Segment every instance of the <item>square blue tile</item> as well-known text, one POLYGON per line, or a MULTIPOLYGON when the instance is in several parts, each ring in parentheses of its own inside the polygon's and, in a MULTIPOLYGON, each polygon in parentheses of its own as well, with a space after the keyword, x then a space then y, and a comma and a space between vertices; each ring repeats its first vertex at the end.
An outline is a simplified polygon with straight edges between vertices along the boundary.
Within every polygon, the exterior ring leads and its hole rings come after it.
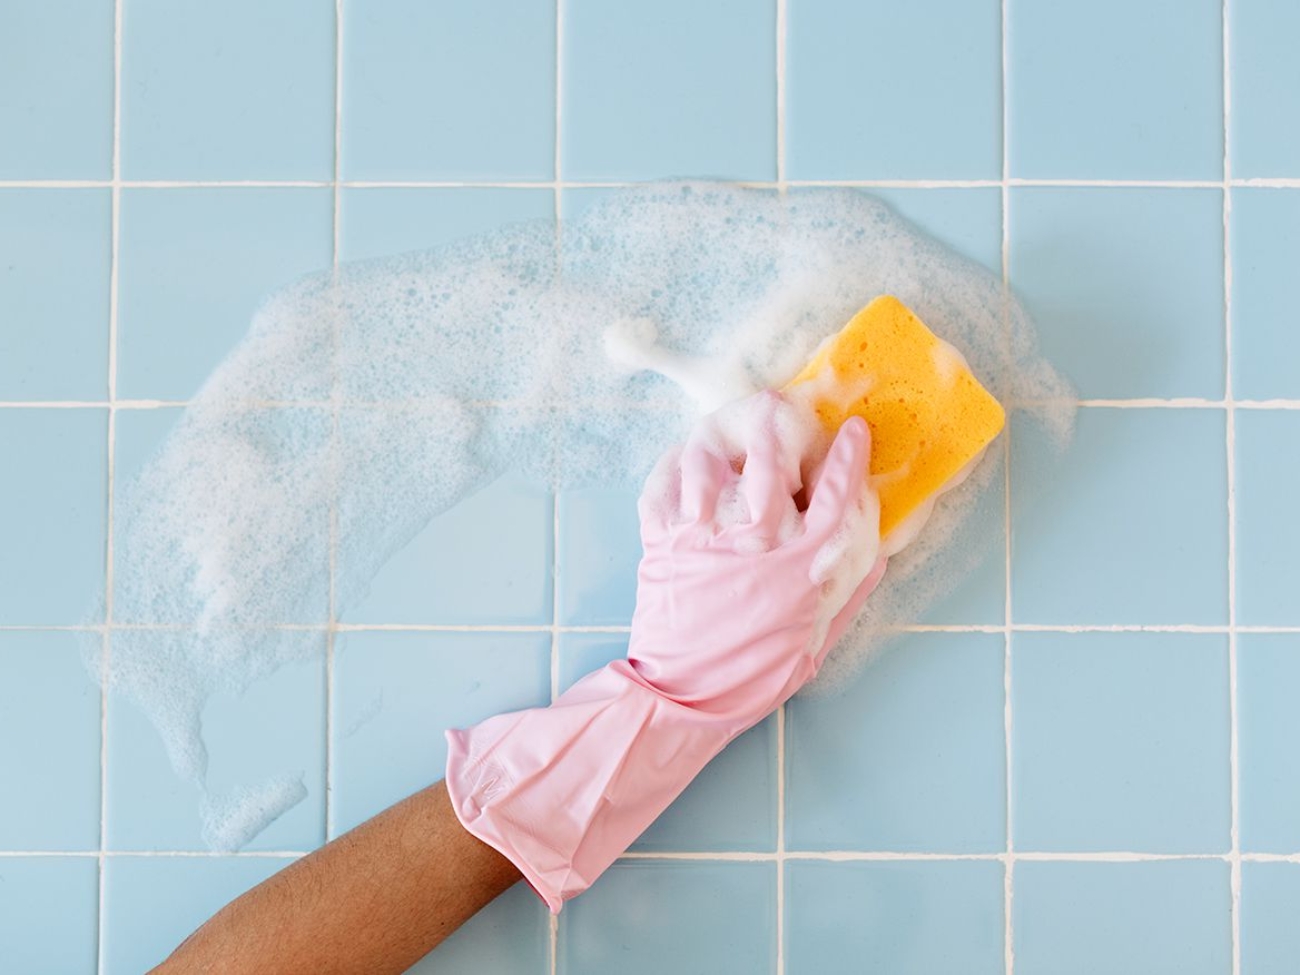
MULTIPOLYGON (((718 755, 631 847, 642 852, 741 852, 770 851, 776 848, 777 814, 776 808, 777 748, 776 720, 773 716, 745 733, 718 755)), ((566 633, 560 636, 558 665, 561 692, 592 671, 627 655, 628 639, 624 634, 566 633)))
POLYGON ((1300 601, 1295 597, 1300 588, 1300 519, 1295 516, 1296 488, 1300 480, 1300 412, 1239 410, 1235 413, 1236 510, 1236 583, 1238 623, 1244 625, 1300 625, 1300 601))
POLYGON ((1294 705, 1300 693, 1300 634, 1239 634, 1238 643, 1239 802, 1241 845, 1243 851, 1292 854, 1300 850, 1300 755, 1292 745, 1300 736, 1300 715, 1294 705))
POLYGON ((1013 821, 1016 849, 1031 851, 1128 851, 1169 853, 1222 853, 1230 847, 1229 703, 1226 636, 1182 633, 1017 633, 1013 643, 1013 821))
POLYGON ((254 0, 233 0, 215 6, 202 0, 135 0, 124 5, 122 30, 121 157, 123 176, 130 179, 245 180, 330 179, 333 173, 335 106, 335 30, 333 6, 313 0, 285 0, 271 5, 254 0))
MULTIPOLYGON (((120 623, 153 624, 196 624, 204 610, 203 593, 189 586, 183 572, 159 573, 150 560, 132 553, 131 544, 135 527, 133 508, 136 477, 156 458, 185 411, 178 407, 146 407, 120 408, 116 413, 114 521, 114 620, 120 623), (167 584, 159 597, 159 583, 167 584)), ((249 439, 268 447, 268 456, 289 457, 289 443, 297 450, 325 449, 330 429, 329 410, 272 407, 246 413, 249 425, 243 428, 249 439)), ((299 590, 271 603, 275 618, 258 621, 276 624, 325 624, 328 619, 329 599, 328 560, 324 544, 317 546, 319 571, 300 585, 299 590)), ((318 525, 324 534, 329 518, 327 502, 323 498, 302 499, 299 512, 308 526, 318 525)), ((245 622, 255 621, 246 607, 242 612, 245 622)), ((306 564, 299 558, 298 569, 306 564)))
POLYGON ((82 646, 77 634, 57 631, 0 631, 0 778, 7 798, 0 805, 0 849, 49 851, 94 850, 99 846, 100 694, 82 660, 82 646))
POLYGON ((1231 227, 1232 285, 1232 332, 1234 397, 1244 399, 1300 398, 1300 362, 1294 350, 1294 338, 1300 326, 1293 289, 1294 270, 1300 263, 1300 190, 1239 188, 1232 191, 1231 227))
POLYGON ((107 417, 104 409, 37 409, 0 409, 0 450, 4 454, 6 475, 0 478, 0 624, 68 624, 84 622, 101 611, 105 570, 107 417))
POLYGON ((291 859, 274 857, 113 857, 105 863, 106 926, 103 935, 104 975, 138 975, 161 963, 185 938, 230 901, 289 864, 291 859))
POLYGON ((1004 638, 999 634, 912 634, 887 648, 845 686, 820 695, 799 695, 788 705, 787 732, 786 840, 788 849, 950 852, 990 852, 1005 848, 1004 638))
POLYGON ((832 975, 876 971, 900 975, 929 975, 940 972, 959 972, 963 975, 993 975, 1004 972, 1004 867, 998 862, 900 862, 882 863, 795 861, 786 864, 786 971, 791 975, 832 975))
POLYGON ((563 48, 562 167, 564 178, 631 180, 676 176, 711 176, 741 179, 773 179, 776 173, 775 5, 765 0, 665 0, 652 4, 612 4, 597 0, 569 0, 565 3, 563 48))
POLYGON ((566 490, 559 495, 560 532, 558 544, 558 621, 563 625, 629 625, 635 608, 637 571, 642 552, 636 492, 628 488, 606 487, 590 487, 566 490))
POLYGON ((1002 249, 1002 215, 1001 190, 994 188, 882 188, 870 192, 915 225, 961 255, 982 265, 996 275, 1001 275, 1002 249))
POLYGON ((110 193, 106 190, 39 190, 0 190, 0 322, 0 398, 12 400, 100 400, 106 396, 109 306, 110 222, 110 193))
POLYGON ((554 192, 548 189, 510 188, 351 188, 343 189, 341 204, 340 254, 343 260, 364 259, 435 247, 469 236, 487 233, 516 222, 540 219, 552 219, 554 215, 554 192))
POLYGON ((0 91, 6 93, 0 104, 0 179, 89 179, 110 177, 112 155, 114 7, 112 0, 46 0, 40 3, 6 4, 0 11, 0 91))
POLYGON ((1300 73, 1295 56, 1295 40, 1300 34, 1300 7, 1288 0, 1236 0, 1228 6, 1230 22, 1230 53, 1232 105, 1230 114, 1231 158, 1233 177, 1294 177, 1300 174, 1300 134, 1294 124, 1296 106, 1300 104, 1300 73))
POLYGON ((1241 921, 1241 975, 1269 975, 1300 970, 1300 930, 1294 922, 1300 911, 1300 866, 1290 863, 1270 863, 1248 862, 1242 865, 1241 921))
POLYGON ((98 914, 98 860, 93 857, 0 857, 0 957, 7 971, 62 973, 70 975, 87 975, 96 971, 98 914))
POLYGON ((328 266, 332 256, 332 196, 328 189, 278 188, 125 189, 121 206, 118 395, 123 398, 185 399, 194 393, 226 353, 247 332, 254 309, 267 294, 307 272, 328 266))
MULTIPOLYGON (((160 407, 126 408, 119 407, 116 413, 114 452, 115 503, 122 503, 131 490, 133 483, 147 465, 154 459, 185 413, 184 407, 160 407)), ((118 542, 122 535, 115 534, 115 550, 121 547, 118 542)), ((119 522, 115 521, 115 533, 123 530, 119 522)))
POLYGON ((1002 165, 1001 44, 1001 9, 998 0, 958 3, 936 0, 900 4, 884 0, 813 0, 790 5, 786 38, 786 169, 790 179, 999 179, 1002 165))
MULTIPOLYGON (((286 664, 239 694, 218 690, 203 709, 202 728, 209 759, 206 786, 217 801, 241 788, 255 788, 275 778, 301 776, 308 795, 246 844, 249 851, 311 850, 324 841, 325 704, 324 700, 324 634, 305 635, 320 651, 312 658, 286 664)), ((174 773, 162 738, 143 711, 119 694, 110 693, 107 732, 107 838, 109 849, 131 851, 203 851, 209 848, 202 831, 202 795, 198 787, 174 773)), ((137 655, 175 656, 184 652, 185 631, 124 630, 113 634, 111 652, 114 656, 137 655)))
POLYGON ((943 557, 946 561, 943 573, 950 574, 949 589, 939 589, 933 596, 933 601, 922 609, 916 622, 928 625, 969 625, 1002 626, 1006 616, 1007 541, 1005 527, 1006 518, 1004 465, 1006 454, 1005 443, 999 441, 989 448, 996 453, 996 465, 991 471, 991 480, 982 488, 943 557))
POLYGON ((559 940, 558 972, 564 975, 659 975, 664 972, 734 972, 755 975, 774 971, 776 931, 776 869, 773 863, 620 861, 610 868, 585 895, 566 907, 559 940))
POLYGON ((381 4, 345 4, 343 19, 342 167, 345 178, 355 180, 543 180, 552 178, 554 162, 555 105, 555 4, 550 0, 495 0, 471 4, 395 0, 381 4))
POLYGON ((548 624, 552 617, 553 503, 549 492, 507 475, 432 519, 427 526, 378 570, 365 593, 341 590, 342 620, 351 623, 427 623, 467 625, 548 624))
POLYGON ((1227 537, 1224 415, 1217 409, 1081 409, 1072 446, 1061 457, 1044 434, 1030 424, 1013 418, 1012 461, 1012 571, 1013 612, 1016 622, 1047 624, 1225 624, 1227 620, 1227 537))
POLYGON ((496 714, 550 703, 550 633, 439 633, 349 632, 338 638, 335 659, 332 792, 337 836, 395 802, 441 779, 446 768, 445 730, 467 727, 496 714))
POLYGON ((1015 868, 1014 925, 1016 971, 1022 975, 1150 975, 1157 972, 1184 975, 1220 975, 1231 970, 1231 901, 1227 862, 1186 860, 1131 863, 1071 863, 1019 862, 1015 868))
POLYGON ((1222 58, 1222 8, 1219 0, 1101 0, 1084 4, 1013 2, 1007 9, 1010 165, 1012 177, 1114 179, 1217 179, 1221 176, 1223 148, 1222 58))
POLYGON ((549 959, 549 913, 544 903, 526 883, 520 882, 486 906, 421 961, 407 971, 407 975, 533 975, 547 970, 549 959))
POLYGON ((1223 215, 1220 190, 1120 188, 1032 188, 1013 188, 1010 200, 1010 281, 1037 323, 1044 354, 1074 382, 1082 398, 1179 397, 1221 398, 1224 385, 1223 215))

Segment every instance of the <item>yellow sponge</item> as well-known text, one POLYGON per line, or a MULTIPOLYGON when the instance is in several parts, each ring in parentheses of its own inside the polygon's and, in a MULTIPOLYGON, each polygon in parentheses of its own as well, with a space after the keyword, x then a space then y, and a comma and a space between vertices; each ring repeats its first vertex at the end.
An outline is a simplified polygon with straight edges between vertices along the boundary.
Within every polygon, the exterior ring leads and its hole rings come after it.
POLYGON ((833 434, 851 414, 863 416, 872 433, 870 473, 881 503, 880 534, 884 536, 938 491, 983 451, 1005 425, 1005 410, 976 379, 960 354, 937 337, 897 297, 881 295, 856 314, 839 334, 827 341, 800 374, 787 385, 786 391, 809 403, 828 432, 833 434))

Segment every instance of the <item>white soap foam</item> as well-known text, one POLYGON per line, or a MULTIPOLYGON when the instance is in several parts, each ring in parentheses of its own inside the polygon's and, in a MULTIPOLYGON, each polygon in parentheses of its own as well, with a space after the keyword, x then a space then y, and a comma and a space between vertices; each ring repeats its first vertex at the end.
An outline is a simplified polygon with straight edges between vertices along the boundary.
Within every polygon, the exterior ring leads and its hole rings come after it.
POLYGON ((241 786, 222 796, 205 796, 201 808, 203 838, 212 850, 223 852, 235 852, 287 811, 307 797, 308 793, 301 774, 278 776, 254 786, 241 786))
MULTIPOLYGON (((359 602, 378 568, 432 518, 510 469, 554 488, 596 483, 639 484, 663 450, 682 440, 699 414, 757 388, 782 386, 866 301, 894 293, 960 353, 992 393, 1065 439, 1072 419, 1069 390, 1038 353, 1028 319, 989 271, 951 253, 866 194, 851 190, 760 191, 715 184, 668 183, 613 193, 557 233, 550 223, 523 225, 435 250, 346 266, 299 281, 260 307, 244 340, 214 372, 160 450, 117 501, 114 622, 156 628, 113 631, 110 685, 147 711, 180 774, 202 785, 207 772, 200 717, 204 701, 218 689, 238 690, 289 660, 321 652, 329 613, 332 551, 336 616, 359 602), (682 382, 690 397, 662 374, 628 369, 644 362, 682 382)), ((886 579, 823 674, 850 671, 992 551, 1001 552, 1000 521, 984 488, 1002 478, 999 443, 960 486, 945 494, 912 544, 893 559, 886 579)), ((240 846, 265 824, 261 815, 224 816, 220 842, 240 846)), ((90 669, 100 672, 96 643, 90 669)))

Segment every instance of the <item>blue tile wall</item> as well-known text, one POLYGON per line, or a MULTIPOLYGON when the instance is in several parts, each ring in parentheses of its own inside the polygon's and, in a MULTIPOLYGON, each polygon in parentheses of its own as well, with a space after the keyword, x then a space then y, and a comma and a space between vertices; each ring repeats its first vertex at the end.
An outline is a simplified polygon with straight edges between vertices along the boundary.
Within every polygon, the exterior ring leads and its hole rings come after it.
POLYGON ((5 460, 4 474, 0 476, 0 625, 49 625, 81 623, 93 617, 102 601, 105 562, 106 410, 94 409, 61 410, 0 409, 0 438, 5 460))
POLYGON ((15 400, 101 400, 107 393, 108 330, 111 247, 106 243, 110 227, 110 193, 99 189, 48 190, 0 189, 0 264, 5 270, 0 296, 0 320, 9 324, 0 330, 0 397, 15 400))
POLYGON ((1263 975, 1293 971, 1300 967, 1300 931, 1293 922, 1300 908, 1300 866, 1293 863, 1267 863, 1247 862, 1242 865, 1242 937, 1241 972, 1245 975, 1263 975))
POLYGON ((550 634, 520 633, 411 633, 362 632, 341 635, 335 653, 333 736, 335 835, 346 830, 441 777, 446 759, 445 729, 467 727, 494 714, 548 703, 550 699, 550 634))
POLYGON ((1293 124, 1295 106, 1300 103, 1300 73, 1296 69, 1293 40, 1300 35, 1300 8, 1287 0, 1236 0, 1228 5, 1232 66, 1231 145, 1234 177, 1294 177, 1300 170, 1300 135, 1293 124))
POLYGON ((567 490, 559 496, 560 534, 558 541, 558 622, 567 625, 601 626, 630 624, 635 605, 637 570, 641 554, 636 492, 618 488, 592 487, 567 490))
MULTIPOLYGON (((320 635, 316 657, 284 666, 240 694, 217 692, 203 710, 203 732, 208 754, 207 789, 215 800, 283 776, 301 777, 308 795, 250 841, 246 848, 252 851, 307 850, 324 842, 324 782, 325 760, 324 639, 320 635)), ((109 694, 107 734, 107 842, 110 849, 130 851, 187 851, 206 848, 200 816, 202 791, 173 772, 161 736, 143 712, 117 694, 109 694)), ((171 632, 125 631, 114 634, 113 653, 129 654, 178 652, 168 645, 178 638, 171 632)))
POLYGON ((7 4, 0 10, 0 123, 0 179, 88 179, 110 176, 113 138, 113 58, 114 6, 112 0, 50 0, 41 3, 7 4))
MULTIPOLYGON (((121 552, 124 492, 268 292, 329 265, 447 244, 521 220, 571 218, 622 183, 656 177, 716 176, 794 193, 823 184, 862 186, 969 260, 1002 275, 1036 320, 1043 348, 1086 401, 1064 453, 1021 415, 1012 423, 1008 497, 1000 475, 975 514, 988 556, 871 663, 759 724, 711 764, 609 874, 551 924, 543 903, 518 884, 412 971, 510 973, 636 971, 778 972, 784 975, 865 971, 1015 973, 1163 972, 1266 975, 1300 970, 1294 915, 1300 904, 1300 764, 1292 757, 1300 676, 1299 361, 1291 284, 1300 254, 1300 8, 1290 0, 711 0, 617 3, 594 0, 282 0, 47 0, 0 4, 0 971, 122 975, 144 971, 231 896, 442 774, 445 729, 547 700, 627 647, 639 554, 634 487, 550 492, 507 476, 434 520, 368 580, 340 565, 334 654, 326 653, 330 598, 323 581, 283 623, 308 624, 303 657, 238 695, 218 694, 204 712, 213 793, 301 773, 308 795, 234 857, 209 855, 200 833, 199 788, 176 778, 157 732, 132 702, 100 692, 81 659, 101 641, 110 528, 121 552), (1242 856, 1235 928, 1231 874, 1242 856)), ((180 636, 152 631, 117 564, 111 642, 121 652, 158 652, 180 636)))
POLYGON ((787 847, 798 850, 873 850, 966 853, 996 851, 1005 844, 1004 641, 1000 634, 914 634, 888 647, 847 686, 796 698, 787 709, 787 847))
POLYGON ((1015 620, 1038 624, 1225 624, 1227 620, 1227 524, 1224 417, 1219 410, 1165 410, 1087 409, 1080 412, 1073 443, 1061 458, 1047 436, 1025 421, 1013 420, 1012 456, 1012 585, 1015 620))
POLYGON ((1020 862, 1016 869, 1014 915, 1016 971, 1030 975, 1081 975, 1102 971, 1116 975, 1146 975, 1153 972, 1176 972, 1188 975, 1217 975, 1232 970, 1229 865, 1219 861, 1186 860, 1130 863, 1076 863, 1020 862))
POLYGON ((1219 635, 1176 633, 1021 633, 1014 636, 1012 679, 1013 729, 1014 837, 1017 850, 1078 852, 1135 851, 1159 853, 1222 853, 1230 847, 1230 784, 1227 639, 1219 635))
POLYGON ((1216 0, 1099 0, 1089 3, 1039 3, 1014 0, 1007 7, 1009 150, 1010 173, 1016 177, 1092 179, 1219 179, 1223 168, 1222 5, 1216 0))
POLYGON ((1237 600, 1238 622, 1244 625, 1300 626, 1300 601, 1295 597, 1300 580, 1300 518, 1295 517, 1296 487, 1300 480, 1300 411, 1239 411, 1236 416, 1236 442, 1237 600))
POLYGON ((946 972, 993 975, 1004 971, 1003 866, 996 862, 823 862, 793 861, 786 865, 787 932, 786 971, 793 975, 846 975, 866 970, 911 975, 946 972))
POLYGON ((332 6, 313 0, 289 0, 269 5, 255 0, 230 0, 216 7, 201 0, 131 0, 122 5, 122 48, 121 163, 124 177, 145 180, 322 180, 332 175, 334 139, 334 20, 332 6))
POLYGON ((644 179, 674 175, 766 180, 775 176, 774 153, 776 131, 774 54, 775 6, 765 0, 663 0, 654 4, 611 4, 596 0, 569 0, 565 3, 563 89, 562 176, 574 180, 644 179))
POLYGON ((877 196, 918 227, 945 243, 963 256, 980 263, 995 274, 1001 274, 1002 254, 1002 215, 1000 190, 993 188, 928 189, 908 188, 885 188, 874 191, 877 196))
POLYGON ((261 300, 276 287, 330 263, 331 194, 324 189, 240 187, 124 191, 121 211, 118 394, 124 398, 186 400, 247 330, 250 318, 261 300))
POLYGON ((786 161, 790 179, 997 179, 1001 174, 1002 142, 1000 11, 998 0, 976 0, 961 5, 935 0, 899 4, 882 0, 808 0, 790 5, 786 41, 786 161), (933 30, 938 19, 945 21, 945 31, 933 30))
POLYGON ((0 857, 0 958, 9 970, 17 972, 83 973, 96 971, 98 922, 98 887, 99 865, 95 857, 42 857, 0 857))
POLYGON ((421 961, 407 971, 412 975, 476 975, 481 972, 496 975, 533 975, 547 969, 549 958, 549 913, 544 903, 527 884, 520 882, 491 903, 421 961))
POLYGON ((0 782, 4 783, 5 800, 0 803, 0 849, 44 851, 99 849, 100 693, 90 679, 82 659, 83 641, 79 634, 53 631, 0 631, 0 782))
POLYGON ((662 862, 634 861, 617 863, 602 876, 588 896, 568 905, 559 942, 558 971, 564 975, 592 975, 614 971, 631 975, 652 975, 666 971, 767 973, 774 971, 774 939, 776 904, 774 864, 747 862, 662 862))
POLYGON ((1300 187, 1292 189, 1239 188, 1233 191, 1231 217, 1231 254, 1233 270, 1232 329, 1234 395, 1247 399, 1300 398, 1300 364, 1293 348, 1299 322, 1293 289, 1295 268, 1300 262, 1300 187))
POLYGON ((193 930, 228 902, 291 862, 283 857, 113 857, 105 863, 106 926, 102 946, 104 975, 138 975, 163 961, 193 930))
POLYGON ((546 180, 554 174, 555 104, 555 4, 546 0, 492 0, 470 4, 397 0, 380 4, 350 3, 343 4, 342 175, 352 180, 546 180))
POLYGON ((1300 754, 1283 743, 1293 742, 1300 731, 1300 717, 1294 705, 1300 690, 1300 634, 1249 634, 1238 636, 1239 754, 1239 796, 1242 850, 1261 853, 1290 853, 1300 849, 1300 754))
POLYGON ((370 582, 366 593, 341 590, 342 619, 349 623, 531 624, 549 623, 552 611, 551 589, 553 509, 549 493, 507 475, 434 519, 400 551, 391 557, 370 582))
POLYGON ((554 193, 548 189, 479 187, 471 188, 371 188, 348 188, 342 192, 340 216, 340 258, 348 261, 387 256, 397 253, 430 248, 478 233, 489 232, 511 223, 539 219, 551 219, 554 215, 554 193))
POLYGON ((1044 351, 1071 377, 1083 398, 1100 399, 1139 397, 1222 397, 1224 378, 1223 216, 1220 190, 1115 188, 1033 188, 1013 189, 1010 202, 1011 280, 1038 324, 1044 351))

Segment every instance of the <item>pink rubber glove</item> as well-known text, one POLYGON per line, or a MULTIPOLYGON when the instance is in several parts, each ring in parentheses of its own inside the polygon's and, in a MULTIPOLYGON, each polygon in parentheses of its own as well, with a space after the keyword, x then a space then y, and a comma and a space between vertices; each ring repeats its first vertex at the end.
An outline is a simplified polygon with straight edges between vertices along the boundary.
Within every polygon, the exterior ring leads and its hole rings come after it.
POLYGON ((815 424, 774 393, 766 392, 703 420, 683 450, 670 452, 656 467, 639 502, 643 547, 628 657, 586 676, 548 707, 498 715, 466 731, 450 731, 446 783, 456 813, 466 829, 510 859, 555 913, 565 901, 586 889, 635 840, 729 742, 771 713, 810 679, 885 570, 878 558, 878 502, 863 483, 869 452, 869 430, 858 417, 846 422, 813 478, 806 512, 795 505, 802 486, 801 470, 818 443, 815 424))

